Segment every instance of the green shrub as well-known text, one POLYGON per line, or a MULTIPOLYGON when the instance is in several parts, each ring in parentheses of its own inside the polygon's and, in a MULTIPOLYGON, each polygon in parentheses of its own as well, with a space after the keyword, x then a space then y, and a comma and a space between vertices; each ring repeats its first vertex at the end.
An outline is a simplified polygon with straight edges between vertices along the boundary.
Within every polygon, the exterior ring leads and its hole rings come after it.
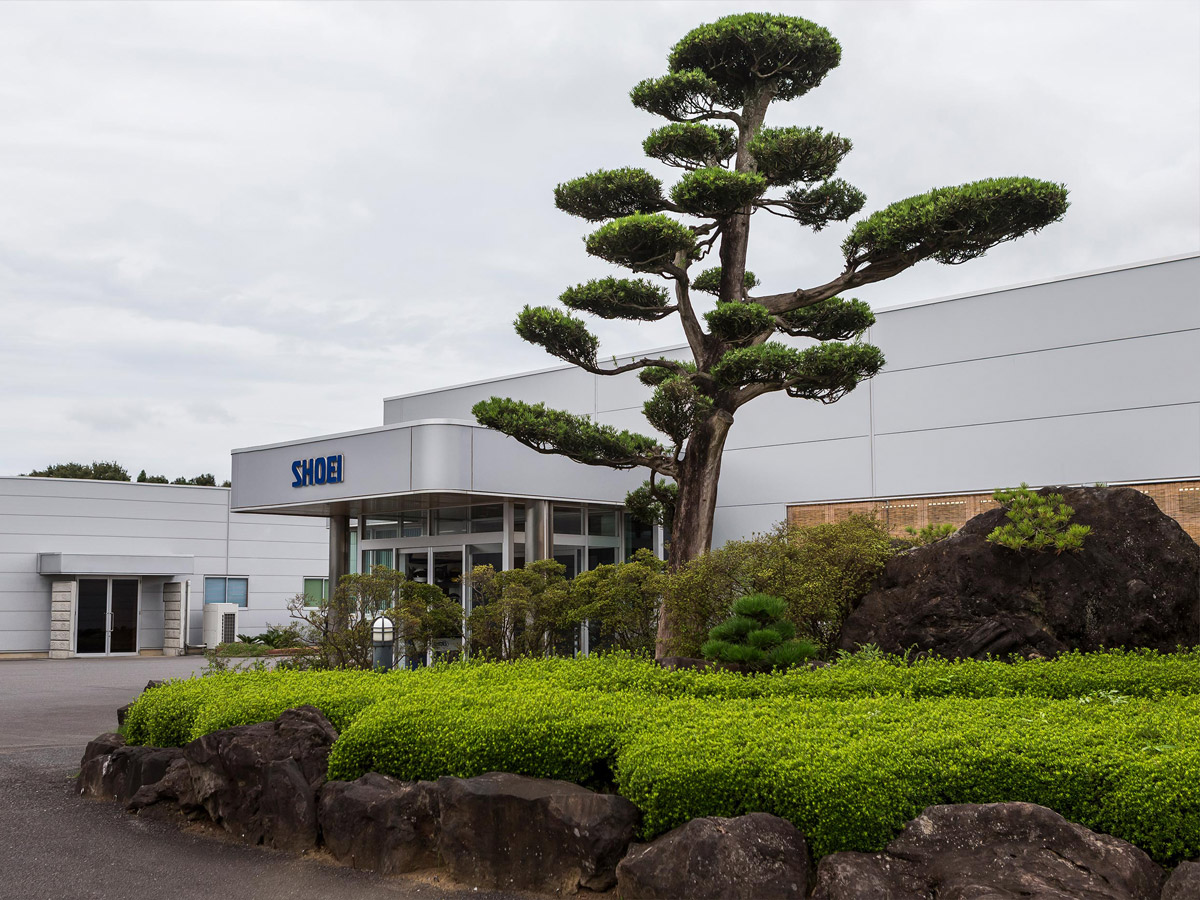
POLYGON ((330 757, 330 778, 354 778, 373 769, 407 779, 503 770, 618 790, 642 809, 644 836, 653 836, 695 816, 767 811, 790 819, 805 833, 817 855, 839 850, 878 850, 927 804, 1019 800, 1043 804, 1088 827, 1132 841, 1165 865, 1200 855, 1200 649, 1169 655, 1147 652, 1070 653, 1053 660, 1021 661, 925 660, 912 664, 874 652, 845 656, 829 667, 744 676, 725 672, 671 671, 624 653, 581 659, 522 659, 509 662, 444 664, 412 672, 252 672, 173 682, 143 693, 130 710, 127 731, 130 744, 180 745, 210 730, 274 718, 286 708, 311 703, 324 711, 341 733, 330 757))
POLYGON ((763 593, 782 598, 788 606, 787 617, 800 636, 827 649, 836 646, 844 619, 852 605, 863 597, 894 552, 886 528, 871 516, 853 515, 839 522, 793 529, 784 524, 749 540, 730 542, 688 564, 672 576, 665 599, 678 629, 674 644, 669 648, 673 655, 696 656, 712 628, 729 617, 734 601, 744 594, 763 593))
POLYGON ((795 625, 783 618, 788 607, 782 599, 765 594, 749 594, 734 601, 731 618, 710 630, 709 639, 700 649, 704 657, 722 662, 747 664, 767 668, 785 668, 813 658, 818 650, 811 642, 791 640, 795 634, 795 625))
POLYGON ((577 575, 569 584, 570 610, 564 618, 569 623, 589 622, 589 643, 593 652, 602 649, 618 649, 635 653, 653 653, 658 623, 658 612, 666 586, 666 563, 642 548, 627 562, 615 565, 602 565, 577 575))
POLYGON ((1025 482, 1018 489, 998 490, 992 495, 996 501, 1004 505, 1009 522, 996 528, 987 535, 987 540, 1009 549, 1041 551, 1053 549, 1057 553, 1078 551, 1082 548, 1084 540, 1091 532, 1090 526, 1069 523, 1076 510, 1065 503, 1063 495, 1055 493, 1042 494, 1030 489, 1025 482))
POLYGON ((957 531, 957 527, 949 523, 928 524, 919 529, 908 525, 904 530, 909 537, 904 540, 914 547, 929 545, 948 538, 957 531))
POLYGON ((525 655, 542 656, 551 650, 563 629, 569 614, 570 600, 564 565, 551 559, 528 562, 523 568, 497 572, 491 565, 477 566, 462 580, 471 587, 473 608, 468 620, 470 653, 495 659, 511 659, 525 655))

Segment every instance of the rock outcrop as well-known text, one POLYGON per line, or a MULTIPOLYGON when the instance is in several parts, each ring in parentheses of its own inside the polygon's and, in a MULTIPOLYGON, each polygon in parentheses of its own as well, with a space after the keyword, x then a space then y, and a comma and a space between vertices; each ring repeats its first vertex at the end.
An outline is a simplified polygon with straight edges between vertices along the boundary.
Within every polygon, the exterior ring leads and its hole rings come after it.
POLYGON ((251 844, 263 844, 278 849, 302 852, 315 848, 318 838, 317 798, 326 776, 329 751, 338 734, 320 710, 309 705, 286 711, 273 721, 230 728, 208 734, 182 748, 180 761, 171 766, 159 783, 149 784, 132 796, 129 807, 137 811, 165 801, 177 802, 183 811, 194 815, 202 809, 211 820, 235 836, 251 844))
POLYGON ((670 900, 685 897, 695 900, 772 900, 807 896, 810 862, 806 840, 789 821, 764 813, 755 813, 734 818, 709 817, 694 819, 647 844, 634 846, 617 867, 618 891, 620 897, 641 900, 670 900))
POLYGON ((402 782, 384 775, 369 773, 352 782, 328 782, 321 791, 318 814, 323 841, 335 859, 357 868, 374 870, 386 874, 401 873, 438 865, 437 847, 439 834, 440 794, 435 784, 428 782, 402 782))
POLYGON ((122 737, 115 733, 108 733, 88 743, 81 761, 81 770, 76 782, 79 793, 83 796, 126 803, 144 786, 156 784, 163 779, 172 763, 183 755, 181 748, 160 748, 137 746, 126 746, 122 737))
POLYGON ((1183 862, 1176 868, 1167 881, 1162 891, 1161 900, 1200 900, 1200 860, 1189 862, 1183 862))
POLYGON ((1152 900, 1159 897, 1164 873, 1143 851, 1122 840, 1093 832, 1043 807, 1022 803, 932 806, 907 825, 905 831, 888 845, 885 853, 835 853, 820 860, 812 900, 890 900, 901 897, 974 898, 1060 900, 1152 900))
POLYGON ((1073 521, 1093 528, 1079 552, 1015 551, 987 542, 986 535, 1006 521, 1004 509, 995 508, 972 519, 952 537, 898 556, 889 561, 875 588, 852 611, 843 628, 841 646, 848 651, 870 642, 893 654, 913 650, 951 657, 1005 656, 1010 654, 1051 656, 1072 649, 1088 651, 1106 647, 1146 647, 1167 651, 1200 641, 1200 548, 1151 498, 1131 488, 1047 488, 1060 493, 1075 510, 1073 521))
POLYGON ((634 805, 620 795, 600 794, 567 782, 526 777, 505 773, 492 773, 468 779, 444 777, 437 782, 441 803, 439 855, 457 880, 485 887, 571 893, 581 888, 604 891, 616 882, 615 868, 633 839, 640 813, 634 805))

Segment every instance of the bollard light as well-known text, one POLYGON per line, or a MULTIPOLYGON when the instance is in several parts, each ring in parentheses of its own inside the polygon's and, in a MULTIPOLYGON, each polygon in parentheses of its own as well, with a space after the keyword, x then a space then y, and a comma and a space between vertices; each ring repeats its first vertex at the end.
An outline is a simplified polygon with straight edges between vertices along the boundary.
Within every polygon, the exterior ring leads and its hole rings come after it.
POLYGON ((395 626, 392 620, 386 615, 381 615, 376 617, 372 623, 371 631, 374 653, 374 664, 376 668, 391 669, 393 665, 393 645, 395 637, 395 626))

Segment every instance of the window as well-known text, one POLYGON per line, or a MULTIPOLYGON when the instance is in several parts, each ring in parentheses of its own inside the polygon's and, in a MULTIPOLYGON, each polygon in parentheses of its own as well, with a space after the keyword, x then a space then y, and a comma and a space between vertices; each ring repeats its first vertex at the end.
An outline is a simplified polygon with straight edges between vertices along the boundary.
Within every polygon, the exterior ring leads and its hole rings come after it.
POLYGON ((588 535, 593 536, 600 536, 615 537, 617 533, 617 511, 612 509, 589 508, 587 517, 588 523, 588 535))
POLYGON ((364 528, 363 540, 395 539, 398 535, 398 522, 396 518, 386 519, 366 518, 364 528))
POLYGON ((556 504, 553 507, 553 532, 557 535, 583 535, 583 527, 582 510, 577 507, 560 506, 556 504))
POLYGON ((488 504, 471 507, 470 514, 471 525, 470 529, 472 533, 490 533, 503 531, 503 504, 488 504))
POLYGON ((393 568, 393 551, 390 549, 382 549, 378 550, 365 550, 363 554, 364 560, 364 572, 369 574, 375 566, 384 566, 388 568, 393 568))
POLYGON ((304 588, 303 592, 306 599, 306 607, 323 607, 328 600, 328 578, 315 577, 303 579, 304 588))
POLYGON ((204 582, 204 603, 232 603, 244 608, 248 605, 248 579, 243 577, 205 577, 204 582))
POLYGON ((468 532, 468 507, 455 507, 432 511, 433 527, 433 533, 438 535, 457 534, 464 534, 468 532))
POLYGON ((426 513, 423 511, 409 511, 401 514, 400 521, 401 533, 401 537, 406 538, 421 537, 427 535, 426 522, 426 513))

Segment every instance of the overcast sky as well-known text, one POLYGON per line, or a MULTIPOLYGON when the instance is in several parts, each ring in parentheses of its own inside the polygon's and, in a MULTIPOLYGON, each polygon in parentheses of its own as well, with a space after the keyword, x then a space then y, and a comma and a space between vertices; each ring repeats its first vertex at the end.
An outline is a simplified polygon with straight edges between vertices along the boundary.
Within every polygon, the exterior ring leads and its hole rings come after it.
MULTIPOLYGON (((626 93, 640 78, 663 74, 669 47, 690 28, 730 12, 754 9, 800 14, 830 29, 843 46, 842 65, 805 98, 772 107, 767 124, 822 125, 855 141, 840 174, 867 193, 867 212, 932 187, 1006 174, 1066 182, 1073 202, 1065 221, 962 266, 923 265, 856 294, 878 308, 1200 250, 1200 4, 1195 2, 801 3, 6 3, 0 4, 0 422, 0 475, 70 460, 117 459, 132 472, 228 475, 230 448, 381 424, 382 397, 547 366, 555 361, 515 336, 510 321, 523 304, 551 303, 567 285, 617 271, 583 254, 588 225, 553 208, 553 185, 597 168, 643 164, 670 182, 675 173, 643 159, 639 142, 662 122, 630 105, 626 93)), ((823 283, 839 271, 844 225, 817 234, 760 214, 752 232, 750 264, 771 292, 823 283)), ((596 324, 605 354, 676 343, 675 325, 596 324)))

